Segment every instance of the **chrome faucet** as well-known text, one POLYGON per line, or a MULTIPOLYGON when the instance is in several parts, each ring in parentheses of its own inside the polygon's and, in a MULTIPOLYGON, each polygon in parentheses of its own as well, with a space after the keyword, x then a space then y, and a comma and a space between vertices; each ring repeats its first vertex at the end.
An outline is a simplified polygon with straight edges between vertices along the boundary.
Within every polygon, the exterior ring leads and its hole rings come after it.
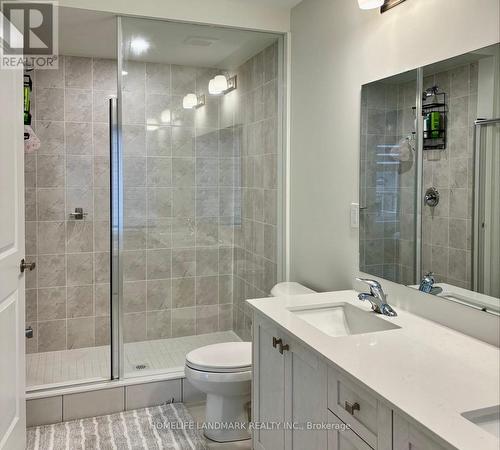
POLYGON ((360 278, 356 278, 356 280, 366 283, 370 288, 370 293, 359 293, 358 298, 362 301, 368 300, 371 303, 372 309, 374 312, 388 316, 394 317, 398 315, 393 309, 387 302, 387 297, 380 283, 375 280, 369 279, 360 278))
POLYGON ((441 287, 435 286, 434 285, 436 281, 433 272, 428 272, 421 281, 419 288, 420 291, 434 295, 436 295, 440 294, 443 290, 441 287))

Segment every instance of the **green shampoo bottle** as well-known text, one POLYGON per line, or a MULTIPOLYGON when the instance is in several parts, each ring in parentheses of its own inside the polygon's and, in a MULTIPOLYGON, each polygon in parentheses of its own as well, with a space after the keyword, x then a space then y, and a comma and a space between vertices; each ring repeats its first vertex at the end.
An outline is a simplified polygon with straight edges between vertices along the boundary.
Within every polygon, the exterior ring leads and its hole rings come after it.
POLYGON ((441 133, 441 116, 440 112, 436 111, 432 111, 430 115, 431 129, 431 134, 432 138, 439 138, 441 133))

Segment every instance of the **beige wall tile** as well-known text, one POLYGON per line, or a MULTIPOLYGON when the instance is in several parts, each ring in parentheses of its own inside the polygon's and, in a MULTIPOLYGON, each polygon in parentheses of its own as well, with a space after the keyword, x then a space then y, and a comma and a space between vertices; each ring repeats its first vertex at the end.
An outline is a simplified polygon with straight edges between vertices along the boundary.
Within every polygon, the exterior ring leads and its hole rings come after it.
POLYGON ((136 385, 126 387, 126 410, 148 407, 158 405, 174 400, 176 402, 181 401, 181 380, 170 380, 159 382, 136 385))
POLYGON ((82 393, 65 395, 63 398, 63 412, 64 410, 63 420, 67 421, 82 418, 109 414, 125 410, 124 393, 124 387, 118 388, 99 390, 82 393))
POLYGON ((52 424, 60 422, 63 420, 62 413, 62 396, 55 396, 46 398, 27 400, 26 403, 26 426, 31 427, 52 424))
POLYGON ((41 352, 62 350, 66 349, 66 320, 54 320, 52 321, 40 321, 37 323, 38 333, 38 351, 41 352))

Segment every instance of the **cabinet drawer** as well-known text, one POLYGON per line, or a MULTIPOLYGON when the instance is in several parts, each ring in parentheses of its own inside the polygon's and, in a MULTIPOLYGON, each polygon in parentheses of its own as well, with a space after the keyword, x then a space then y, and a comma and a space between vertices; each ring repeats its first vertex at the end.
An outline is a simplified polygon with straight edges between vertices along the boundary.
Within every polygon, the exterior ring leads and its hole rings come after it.
POLYGON ((329 424, 335 426, 328 430, 328 450, 374 450, 355 433, 351 429, 347 428, 343 422, 335 415, 329 411, 328 420, 329 418, 329 424))
POLYGON ((391 434, 391 410, 380 403, 376 397, 375 397, 365 389, 340 375, 333 369, 329 367, 328 380, 328 408, 344 422, 348 424, 354 431, 374 449, 383 448, 388 438, 391 434))

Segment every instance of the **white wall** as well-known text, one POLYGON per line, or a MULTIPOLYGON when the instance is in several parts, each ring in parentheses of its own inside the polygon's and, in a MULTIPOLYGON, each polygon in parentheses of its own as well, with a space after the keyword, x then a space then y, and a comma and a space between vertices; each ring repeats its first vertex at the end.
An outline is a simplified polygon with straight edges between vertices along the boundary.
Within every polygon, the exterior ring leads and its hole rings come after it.
MULTIPOLYGON (((292 39, 291 160, 291 210, 290 214, 291 238, 290 273, 293 280, 322 291, 351 288, 358 269, 358 232, 349 227, 349 204, 358 199, 360 100, 361 85, 397 73, 448 58, 492 44, 500 40, 499 0, 409 0, 382 16, 378 10, 360 11, 356 0, 305 0, 292 11, 291 24, 292 39)), ((404 294, 413 303, 407 309, 433 308, 420 294, 385 281, 387 290, 404 294)), ((446 324, 446 312, 442 320, 446 324)))
POLYGON ((119 14, 140 16, 210 24, 245 28, 264 31, 285 32, 289 31, 290 21, 290 13, 289 8, 271 5, 266 6, 261 3, 256 3, 251 0, 130 0, 59 0, 59 6, 79 8, 110 12, 119 14))
POLYGON ((292 42, 291 157, 291 278, 320 290, 350 288, 358 266, 358 233, 349 226, 349 204, 358 199, 360 92, 362 84, 436 61, 449 58, 499 41, 499 0, 409 0, 382 16, 377 10, 363 11, 358 8, 356 0, 305 0, 292 10, 292 42))

